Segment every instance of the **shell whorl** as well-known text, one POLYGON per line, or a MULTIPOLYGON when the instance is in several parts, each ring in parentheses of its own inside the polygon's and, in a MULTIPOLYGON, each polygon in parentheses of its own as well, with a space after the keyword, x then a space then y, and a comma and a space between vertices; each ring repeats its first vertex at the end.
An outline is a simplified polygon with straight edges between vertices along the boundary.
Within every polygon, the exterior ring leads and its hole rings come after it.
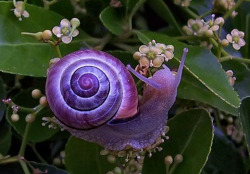
POLYGON ((46 94, 50 107, 56 116, 58 120, 69 127, 76 129, 83 129, 83 130, 96 128, 104 124, 115 120, 126 119, 133 116, 137 113, 137 108, 138 98, 136 88, 132 77, 123 64, 119 60, 108 54, 100 51, 90 50, 86 50, 82 51, 78 51, 70 54, 61 59, 58 63, 49 69, 46 84, 46 94))

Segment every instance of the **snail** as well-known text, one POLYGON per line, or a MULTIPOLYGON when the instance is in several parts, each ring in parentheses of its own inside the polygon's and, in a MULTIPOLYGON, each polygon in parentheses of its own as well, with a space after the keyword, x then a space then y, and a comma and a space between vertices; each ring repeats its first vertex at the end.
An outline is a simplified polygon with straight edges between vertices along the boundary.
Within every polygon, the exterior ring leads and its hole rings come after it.
POLYGON ((90 50, 82 50, 71 53, 67 55, 49 69, 46 84, 46 94, 49 105, 56 117, 60 126, 68 131, 73 135, 80 138, 91 142, 95 142, 111 150, 122 150, 128 147, 135 149, 141 149, 151 145, 164 132, 164 128, 167 122, 167 115, 176 98, 178 85, 179 85, 186 55, 188 50, 185 48, 179 68, 176 77, 164 64, 164 68, 155 72, 152 78, 147 78, 138 73, 129 65, 126 67, 116 58, 102 51, 90 50), (143 93, 143 97, 139 100, 135 83, 130 72, 134 74, 139 79, 146 83, 143 93))

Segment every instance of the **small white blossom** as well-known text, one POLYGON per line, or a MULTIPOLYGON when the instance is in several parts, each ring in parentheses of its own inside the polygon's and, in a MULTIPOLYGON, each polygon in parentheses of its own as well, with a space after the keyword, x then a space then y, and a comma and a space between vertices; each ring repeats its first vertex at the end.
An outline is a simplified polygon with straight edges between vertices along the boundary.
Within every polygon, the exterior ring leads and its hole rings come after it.
POLYGON ((191 35, 198 36, 202 37, 208 29, 210 27, 205 23, 204 22, 204 21, 199 19, 193 20, 195 19, 189 19, 187 24, 189 25, 183 27, 183 30, 188 34, 186 35, 191 35))
MULTIPOLYGON (((77 26, 72 25, 69 20, 65 19, 62 19, 60 23, 60 26, 55 26, 52 30, 53 33, 59 38, 61 38, 62 42, 66 43, 67 44, 71 42, 72 41, 72 37, 76 37, 79 33, 79 32, 76 28, 77 26)), ((73 19, 75 19, 74 17, 73 19)))
POLYGON ((207 22, 205 23, 210 27, 207 29, 214 31, 220 30, 219 29, 219 25, 223 25, 224 23, 224 19, 221 17, 219 17, 215 19, 215 15, 213 14, 212 13, 212 18, 207 22))
POLYGON ((25 9, 25 3, 21 1, 14 1, 13 3, 15 7, 14 12, 15 16, 19 19, 20 22, 22 20, 22 16, 26 18, 30 17, 29 16, 29 14, 25 9))
POLYGON ((173 45, 167 45, 160 43, 156 43, 154 39, 152 42, 149 42, 148 46, 144 45, 142 45, 139 47, 139 51, 134 53, 133 58, 139 61, 140 66, 145 67, 160 67, 164 61, 164 60, 167 61, 173 58, 174 57, 173 50, 174 52, 174 48, 173 45))
POLYGON ((237 29, 233 29, 231 32, 231 36, 229 33, 226 37, 227 40, 231 43, 232 43, 233 47, 235 50, 238 50, 247 43, 245 41, 243 38, 244 36, 244 32, 240 31, 237 29))

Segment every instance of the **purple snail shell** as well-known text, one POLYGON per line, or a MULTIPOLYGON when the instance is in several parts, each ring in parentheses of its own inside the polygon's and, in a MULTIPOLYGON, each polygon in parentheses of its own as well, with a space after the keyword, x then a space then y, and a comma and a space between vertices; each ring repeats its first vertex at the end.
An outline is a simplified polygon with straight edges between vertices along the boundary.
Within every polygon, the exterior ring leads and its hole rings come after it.
POLYGON ((71 53, 67 55, 49 69, 46 84, 46 94, 49 105, 58 120, 59 124, 73 135, 88 141, 95 142, 111 150, 121 150, 130 147, 136 149, 141 149, 153 144, 158 137, 163 133, 167 120, 167 115, 176 98, 178 85, 179 85, 187 49, 186 48, 176 76, 174 76, 168 67, 164 66, 164 69, 158 71, 149 79, 139 74, 128 65, 127 68, 116 58, 102 51, 90 50, 82 50, 71 53), (144 89, 142 99, 138 100, 138 95, 134 81, 129 71, 147 84, 144 89))

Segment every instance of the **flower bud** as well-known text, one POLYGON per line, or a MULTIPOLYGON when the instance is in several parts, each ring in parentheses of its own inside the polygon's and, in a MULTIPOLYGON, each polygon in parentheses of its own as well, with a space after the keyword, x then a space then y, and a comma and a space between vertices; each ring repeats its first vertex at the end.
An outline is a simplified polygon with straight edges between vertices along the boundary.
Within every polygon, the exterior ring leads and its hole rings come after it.
POLYGON ((70 22, 71 25, 77 27, 81 24, 80 23, 79 19, 75 18, 72 18, 70 22))
POLYGON ((213 37, 213 31, 211 30, 207 30, 205 33, 206 36, 209 37, 213 37))
POLYGON ((149 50, 149 48, 145 45, 141 45, 139 48, 139 52, 143 54, 146 54, 149 50))
POLYGON ((183 156, 181 154, 177 154, 174 158, 174 161, 177 163, 181 163, 183 160, 183 156))
POLYGON ((229 41, 225 39, 224 38, 221 42, 221 45, 225 47, 227 47, 229 45, 229 41))
POLYGON ((18 114, 13 114, 11 115, 11 119, 14 123, 15 122, 19 121, 20 118, 18 114))
POLYGON ((164 61, 164 57, 162 56, 158 56, 154 59, 153 60, 153 66, 156 67, 160 67, 164 61))
POLYGON ((49 30, 45 30, 42 32, 42 36, 43 40, 50 40, 52 37, 52 32, 49 30))
POLYGON ((173 159, 172 156, 169 155, 165 157, 164 161, 166 166, 168 166, 172 164, 173 163, 173 159))
POLYGON ((48 102, 47 101, 46 96, 42 96, 39 101, 40 105, 45 106, 47 106, 48 102))
POLYGON ((35 115, 33 114, 29 114, 25 117, 25 121, 28 123, 31 123, 35 121, 35 115))
POLYGON ((116 159, 114 155, 108 155, 107 157, 107 161, 110 163, 115 163, 116 161, 116 159))
POLYGON ((31 94, 33 98, 37 99, 41 97, 42 95, 41 91, 39 89, 35 89, 33 90, 32 90, 31 94))
POLYGON ((139 62, 141 66, 145 66, 148 67, 150 63, 150 61, 145 57, 141 57, 143 58, 140 58, 139 62))
POLYGON ((121 168, 117 167, 114 168, 114 173, 117 174, 121 174, 122 172, 121 168))
POLYGON ((164 53, 164 55, 165 55, 167 60, 170 59, 172 59, 174 56, 175 55, 171 52, 166 50, 164 53))
POLYGON ((133 57, 135 60, 139 60, 142 55, 140 52, 135 52, 133 55, 133 57))

